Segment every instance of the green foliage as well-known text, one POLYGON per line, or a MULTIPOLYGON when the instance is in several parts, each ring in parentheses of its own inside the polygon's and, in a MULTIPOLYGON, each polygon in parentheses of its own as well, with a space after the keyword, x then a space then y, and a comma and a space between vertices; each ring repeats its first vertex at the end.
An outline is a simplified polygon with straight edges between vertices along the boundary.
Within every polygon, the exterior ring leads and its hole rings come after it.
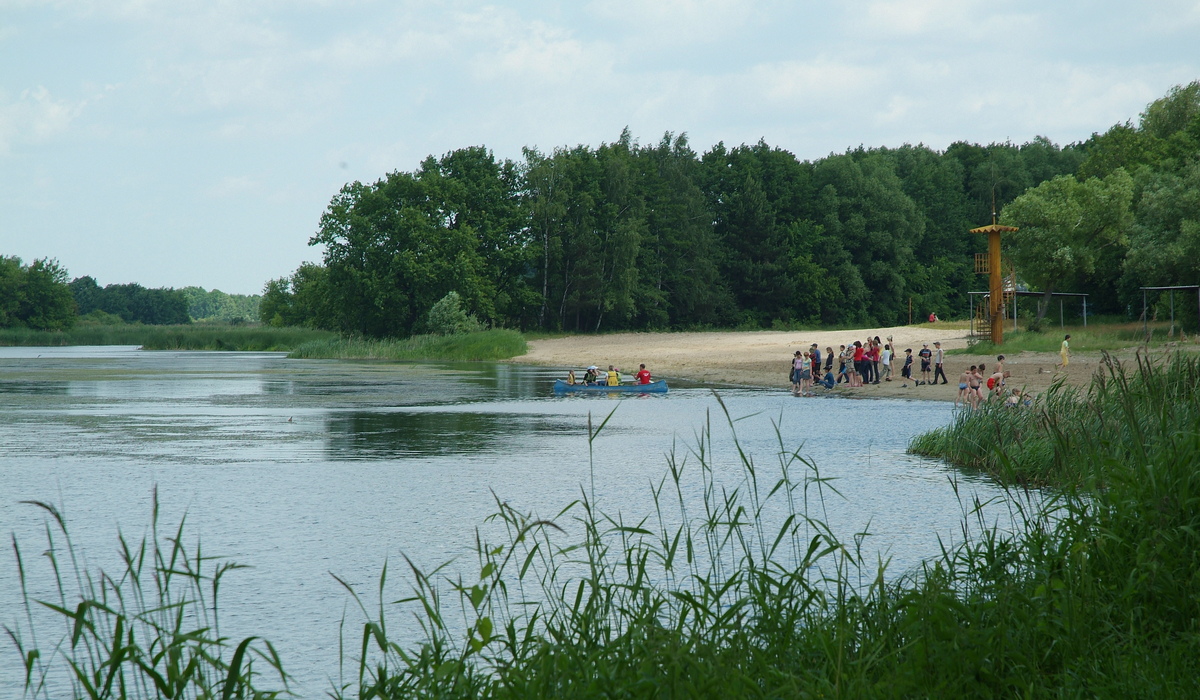
POLYGON ((259 307, 259 318, 264 324, 276 327, 302 326, 331 329, 336 327, 326 267, 304 262, 292 276, 267 281, 259 307))
POLYGON ((1020 271, 1023 278, 1047 294, 1039 305, 1038 320, 1044 316, 1051 293, 1063 287, 1077 286, 1090 279, 1114 280, 1119 273, 1120 262, 1129 246, 1129 232, 1133 222, 1133 179, 1122 169, 1117 169, 1103 179, 1093 178, 1081 182, 1070 176, 1061 176, 1045 182, 1021 195, 1005 208, 1000 222, 1021 229, 1004 236, 1007 253, 1020 271))
POLYGON ((199 287, 185 287, 180 290, 187 300, 189 317, 194 321, 227 322, 243 321, 260 318, 259 308, 262 296, 232 295, 216 289, 207 291, 199 287))
POLYGON ((430 309, 426 326, 430 334, 437 335, 455 335, 474 332, 482 330, 480 323, 462 308, 461 299, 457 292, 451 291, 430 309))
POLYGON ((1130 314, 1140 286, 1153 276, 1175 284, 1194 283, 1196 162, 1200 162, 1200 86, 1199 82, 1180 87, 1148 106, 1138 125, 1121 124, 1080 144, 1061 147, 1040 136, 1027 143, 953 144, 942 153, 922 146, 852 150, 810 162, 762 142, 728 149, 722 142, 698 157, 684 135, 665 134, 657 144, 642 146, 625 130, 614 143, 540 151, 525 148, 523 163, 499 162, 481 146, 426 159, 414 172, 394 172, 373 184, 349 183, 332 199, 310 244, 326 247, 322 265, 304 264, 294 275, 267 283, 259 318, 266 324, 311 326, 371 337, 400 337, 422 331, 431 307, 452 290, 461 296, 464 309, 483 323, 524 329, 592 331, 710 327, 754 328, 901 324, 934 311, 944 318, 966 316, 970 292, 984 288, 972 262, 986 242, 966 232, 1000 214, 1023 229, 1007 239, 1020 281, 1038 291, 1087 292, 1091 311, 1130 314))
POLYGON ((423 323, 431 306, 453 289, 460 294, 469 312, 488 324, 522 312, 528 253, 515 195, 518 184, 514 163, 496 161, 485 148, 457 150, 439 159, 428 158, 415 173, 393 173, 370 186, 356 182, 345 186, 322 216, 319 230, 309 243, 325 245, 325 286, 321 314, 311 324, 350 333, 379 337, 408 335, 423 323))
POLYGON ((151 326, 140 324, 126 324, 120 318, 98 311, 94 311, 77 325, 64 331, 36 331, 28 329, 0 329, 0 346, 138 345, 147 350, 287 351, 309 341, 330 339, 335 336, 332 332, 301 328, 281 328, 239 325, 203 324, 172 326, 151 326))
POLYGON ((66 281, 67 273, 55 260, 39 259, 26 266, 19 258, 0 256, 0 328, 25 328, 48 331, 68 329, 75 321, 76 313, 75 304, 66 281))
POLYGON ((120 317, 127 323, 141 323, 155 325, 186 324, 192 320, 188 312, 188 298, 184 291, 167 288, 147 289, 138 284, 111 284, 101 288, 93 278, 86 276, 71 280, 69 287, 80 314, 86 315, 97 309, 120 317))
POLYGON ((503 328, 455 335, 418 335, 403 339, 363 339, 331 338, 306 342, 298 346, 288 356, 292 358, 309 359, 372 359, 402 361, 493 361, 509 359, 527 353, 527 344, 521 333, 503 328))
POLYGON ((159 533, 157 492, 155 496, 149 536, 136 541, 119 534, 120 572, 88 571, 73 542, 64 514, 48 503, 23 501, 44 510, 49 516, 43 555, 59 588, 52 600, 34 600, 26 583, 28 565, 15 541, 14 546, 28 624, 46 610, 63 624, 57 644, 44 637, 51 630, 4 626, 24 662, 27 698, 64 698, 62 683, 72 688, 71 697, 103 699, 211 698, 267 700, 286 696, 287 676, 272 644, 250 636, 237 643, 219 634, 220 585, 226 575, 243 567, 233 562, 213 563, 212 557, 186 550, 182 540, 183 522, 173 531, 159 533), (282 689, 259 690, 264 665, 282 689))

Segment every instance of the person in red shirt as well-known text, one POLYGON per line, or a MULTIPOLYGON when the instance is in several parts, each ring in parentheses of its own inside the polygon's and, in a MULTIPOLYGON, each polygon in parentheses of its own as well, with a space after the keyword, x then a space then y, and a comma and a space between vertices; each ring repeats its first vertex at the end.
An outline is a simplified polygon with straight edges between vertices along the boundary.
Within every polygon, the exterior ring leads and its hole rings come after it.
POLYGON ((640 369, 635 375, 636 383, 642 385, 651 383, 651 374, 646 368, 645 363, 639 365, 640 369))

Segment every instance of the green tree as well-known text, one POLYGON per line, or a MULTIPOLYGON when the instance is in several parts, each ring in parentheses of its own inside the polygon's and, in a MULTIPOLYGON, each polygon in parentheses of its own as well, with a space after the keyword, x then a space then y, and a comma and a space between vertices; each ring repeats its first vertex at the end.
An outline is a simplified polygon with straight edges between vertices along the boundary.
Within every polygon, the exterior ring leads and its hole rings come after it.
POLYGON ((1128 300, 1133 301, 1139 286, 1195 285, 1200 278, 1200 159, 1196 159, 1180 172, 1156 172, 1145 176, 1140 197, 1135 208, 1136 221, 1132 228, 1128 253, 1124 261, 1124 274, 1122 285, 1128 300))
POLYGON ((320 319, 317 325, 374 336, 409 335, 424 320, 431 305, 455 289, 470 312, 494 324, 519 313, 532 302, 527 291, 528 247, 525 240, 527 233, 515 195, 518 184, 515 166, 511 162, 498 163, 485 148, 471 148, 452 152, 441 159, 427 158, 415 173, 393 173, 372 185, 348 184, 330 203, 310 244, 324 244, 329 303, 324 307, 332 317, 320 319))
POLYGON ((1132 217, 1133 180, 1122 168, 1103 179, 1093 178, 1081 182, 1070 176, 1062 176, 1045 182, 1021 195, 1003 210, 1001 222, 1007 225, 1020 227, 1020 231, 1005 235, 1006 253, 1013 261, 1020 276, 1045 294, 1038 307, 1037 320, 1042 320, 1053 291, 1069 290, 1083 284, 1100 271, 1102 279, 1115 280, 1115 272, 1098 268, 1105 259, 1120 259, 1128 246, 1132 217))
POLYGON ((455 335, 473 332, 481 329, 482 325, 462 308, 461 299, 457 292, 451 291, 431 307, 426 324, 429 333, 440 335, 455 335))
POLYGON ((636 158, 645 206, 645 229, 637 258, 638 278, 636 327, 647 328, 720 324, 734 318, 733 298, 720 274, 718 263, 719 250, 713 226, 713 214, 699 185, 702 165, 688 144, 686 136, 667 133, 656 146, 637 149, 636 158))
POLYGON ((24 268, 19 257, 0 256, 0 328, 12 327, 18 324, 18 311, 21 300, 20 293, 22 281, 24 277, 24 268))

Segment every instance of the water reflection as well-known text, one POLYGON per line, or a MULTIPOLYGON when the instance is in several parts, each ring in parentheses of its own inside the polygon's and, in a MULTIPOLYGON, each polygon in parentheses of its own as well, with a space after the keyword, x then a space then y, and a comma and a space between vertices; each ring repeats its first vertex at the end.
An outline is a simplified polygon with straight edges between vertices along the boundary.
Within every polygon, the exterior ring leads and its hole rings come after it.
POLYGON ((432 412, 352 412, 335 414, 326 420, 326 457, 340 460, 386 459, 410 457, 460 455, 501 452, 519 449, 532 434, 544 432, 561 432, 571 429, 572 425, 546 416, 436 411, 432 412))

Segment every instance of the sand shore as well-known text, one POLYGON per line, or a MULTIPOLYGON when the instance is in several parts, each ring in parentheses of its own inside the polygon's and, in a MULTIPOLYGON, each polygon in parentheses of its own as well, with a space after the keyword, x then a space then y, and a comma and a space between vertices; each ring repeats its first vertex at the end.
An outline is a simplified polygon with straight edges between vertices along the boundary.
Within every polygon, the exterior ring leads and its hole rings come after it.
MULTIPOLYGON (((655 378, 678 378, 716 385, 768 387, 789 391, 788 373, 793 353, 817 343, 824 355, 827 346, 837 351, 840 345, 878 335, 885 343, 890 335, 903 357, 904 348, 912 348, 914 357, 924 344, 940 341, 945 351, 967 347, 967 328, 953 324, 925 324, 866 330, 663 333, 627 333, 579 336, 530 341, 528 354, 514 358, 513 362, 553 367, 578 369, 593 364, 606 368, 610 363, 629 376, 644 362, 655 378)), ((1006 355, 1005 368, 1013 374, 1008 384, 1039 394, 1060 376, 1072 385, 1086 386, 1100 359, 1099 353, 1074 353, 1067 371, 1055 370, 1058 354, 1026 352, 1006 355)), ((893 381, 851 389, 843 385, 829 392, 847 396, 903 398, 954 401, 959 376, 966 367, 983 362, 992 368, 997 358, 977 355, 946 355, 945 368, 950 384, 916 386, 900 380, 897 364, 893 381)), ((914 370, 919 378, 919 360, 914 360, 914 370)), ((1117 355, 1133 357, 1134 349, 1117 355)), ((826 390, 816 389, 818 396, 826 390)))

